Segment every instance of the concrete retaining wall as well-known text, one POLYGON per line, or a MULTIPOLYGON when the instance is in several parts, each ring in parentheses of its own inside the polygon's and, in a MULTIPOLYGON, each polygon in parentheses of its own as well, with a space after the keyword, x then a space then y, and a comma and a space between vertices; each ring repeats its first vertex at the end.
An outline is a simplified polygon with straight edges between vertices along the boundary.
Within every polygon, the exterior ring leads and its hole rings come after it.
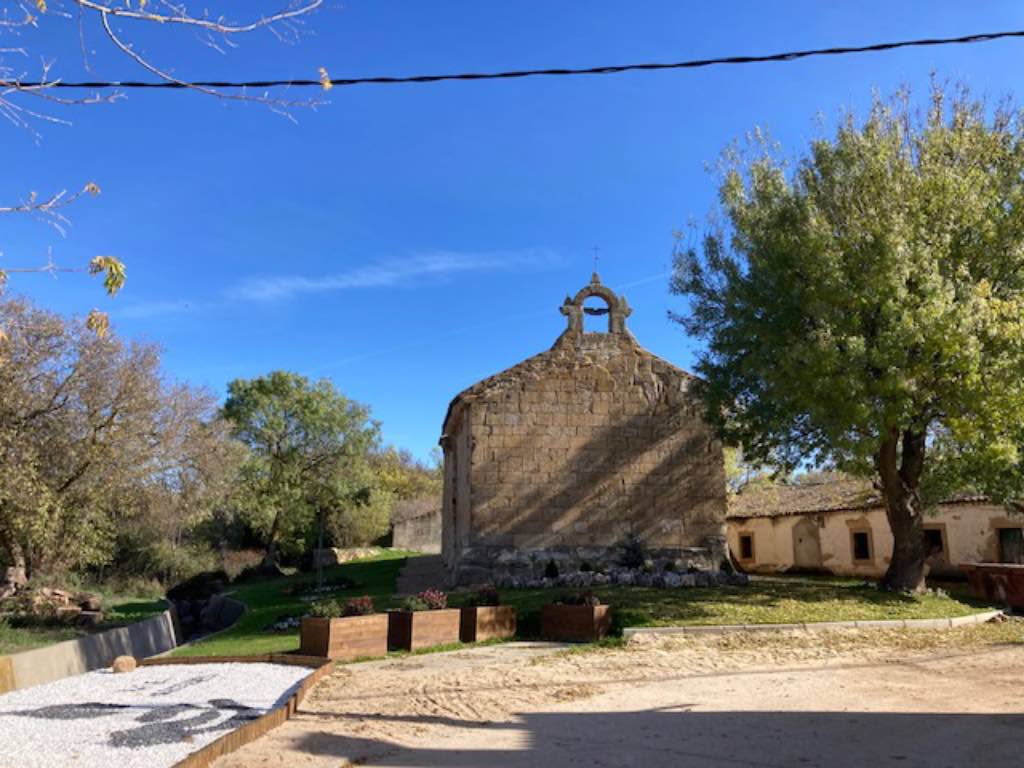
POLYGON ((182 639, 176 629, 175 611, 171 608, 155 616, 134 624, 32 650, 26 651, 0 658, 0 693, 41 684, 108 666, 116 656, 125 655, 143 658, 166 652, 175 648, 182 639))

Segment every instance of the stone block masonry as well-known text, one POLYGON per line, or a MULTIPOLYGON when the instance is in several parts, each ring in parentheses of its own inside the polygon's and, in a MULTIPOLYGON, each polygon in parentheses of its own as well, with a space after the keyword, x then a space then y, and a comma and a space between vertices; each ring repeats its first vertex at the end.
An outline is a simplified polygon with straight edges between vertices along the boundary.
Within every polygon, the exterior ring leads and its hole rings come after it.
POLYGON ((561 307, 570 325, 550 350, 468 389, 453 401, 444 426, 445 494, 442 516, 443 553, 454 583, 493 581, 513 576, 534 577, 552 561, 563 570, 610 564, 618 555, 617 544, 628 534, 638 535, 656 557, 686 568, 715 569, 724 555, 725 480, 722 448, 701 415, 701 404, 692 389, 697 379, 643 349, 624 327, 629 305, 601 284, 596 275, 593 282, 561 307), (606 302, 610 333, 583 333, 583 302, 594 295, 606 302))

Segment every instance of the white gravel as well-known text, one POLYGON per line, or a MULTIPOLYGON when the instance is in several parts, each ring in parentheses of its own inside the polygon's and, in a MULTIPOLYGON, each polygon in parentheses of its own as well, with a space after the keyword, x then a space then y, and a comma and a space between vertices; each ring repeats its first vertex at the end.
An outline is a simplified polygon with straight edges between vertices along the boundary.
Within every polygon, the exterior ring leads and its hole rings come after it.
POLYGON ((227 663, 140 667, 132 673, 114 674, 105 669, 0 696, 0 767, 5 768, 53 768, 57 766, 96 766, 102 768, 169 768, 184 757, 283 702, 312 670, 304 667, 257 663, 227 663))

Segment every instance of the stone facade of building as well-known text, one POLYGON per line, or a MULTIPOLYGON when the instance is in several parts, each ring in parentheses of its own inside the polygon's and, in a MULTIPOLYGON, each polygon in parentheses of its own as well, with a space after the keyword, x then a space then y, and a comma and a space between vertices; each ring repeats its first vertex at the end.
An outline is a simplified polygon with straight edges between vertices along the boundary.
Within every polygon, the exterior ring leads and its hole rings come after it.
POLYGON ((535 578, 554 564, 562 574, 586 564, 596 568, 612 564, 620 555, 620 543, 630 533, 639 536, 657 562, 674 561, 677 568, 717 569, 725 553, 725 486, 722 447, 701 415, 701 406, 691 389, 695 377, 642 349, 624 324, 631 311, 626 301, 603 285, 595 273, 592 282, 560 307, 569 324, 552 348, 465 390, 452 401, 443 428, 445 480, 442 514, 442 552, 452 583, 512 582, 535 578), (608 333, 585 333, 584 313, 608 315, 608 333), (608 305, 601 310, 583 306, 592 296, 608 305))

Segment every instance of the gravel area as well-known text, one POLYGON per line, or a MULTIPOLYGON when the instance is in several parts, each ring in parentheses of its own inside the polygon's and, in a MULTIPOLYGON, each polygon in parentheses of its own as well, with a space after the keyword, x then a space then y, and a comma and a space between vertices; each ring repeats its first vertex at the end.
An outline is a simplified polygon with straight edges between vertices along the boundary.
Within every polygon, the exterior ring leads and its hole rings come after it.
POLYGON ((119 768, 166 768, 228 732, 256 718, 284 701, 312 670, 304 667, 257 663, 237 664, 228 663, 139 667, 134 673, 114 674, 105 669, 0 696, 0 731, 3 741, 0 757, 1 768, 51 768, 55 766, 109 766, 119 768))

